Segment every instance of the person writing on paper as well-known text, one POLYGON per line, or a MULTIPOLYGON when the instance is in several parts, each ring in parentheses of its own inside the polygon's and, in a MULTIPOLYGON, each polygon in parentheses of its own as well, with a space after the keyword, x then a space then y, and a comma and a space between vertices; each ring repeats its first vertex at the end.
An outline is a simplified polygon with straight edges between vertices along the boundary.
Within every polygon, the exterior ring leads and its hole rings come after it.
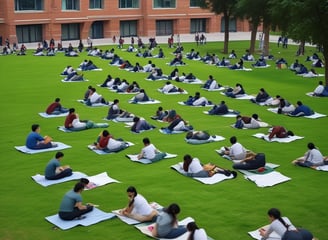
POLYGON ((266 163, 265 158, 265 154, 263 153, 257 153, 259 154, 253 153, 249 153, 247 157, 239 161, 238 163, 234 163, 233 166, 234 169, 247 170, 256 170, 256 169, 264 167, 266 163))
POLYGON ((127 192, 128 198, 129 199, 128 206, 123 209, 121 209, 119 213, 123 215, 141 222, 153 222, 155 221, 158 214, 157 210, 153 209, 149 204, 145 198, 140 194, 138 194, 136 188, 132 186, 131 186, 127 188, 127 192))
POLYGON ((143 147, 141 152, 138 156, 138 159, 147 159, 151 161, 152 162, 156 162, 162 159, 166 156, 166 153, 162 152, 161 152, 151 143, 149 138, 144 138, 143 141, 144 147, 143 147))
POLYGON ((195 222, 189 222, 186 226, 187 229, 190 233, 187 240, 207 240, 208 238, 206 232, 203 228, 199 228, 195 222))
POLYGON ((168 206, 168 207, 163 209, 163 212, 160 213, 157 218, 155 225, 151 230, 152 232, 152 236, 159 238, 166 238, 171 239, 176 238, 180 236, 185 233, 186 233, 187 229, 183 226, 179 226, 177 216, 180 212, 180 208, 178 204, 173 203, 168 206))
POLYGON ((85 183, 79 182, 75 184, 74 189, 71 190, 66 193, 63 198, 61 202, 58 214, 59 216, 62 220, 66 220, 83 219, 82 215, 87 213, 93 210, 93 205, 89 204, 85 205, 82 204, 82 198, 81 194, 85 187, 85 183))
POLYGON ((292 162, 295 166, 296 165, 304 167, 315 167, 320 166, 325 164, 325 162, 324 158, 322 154, 315 146, 311 141, 307 146, 308 150, 303 157, 297 159, 292 162))
POLYGON ((40 134, 41 129, 39 124, 33 124, 31 127, 32 132, 29 133, 26 140, 26 144, 25 144, 27 148, 32 149, 38 150, 39 149, 45 149, 55 147, 57 147, 57 144, 52 143, 52 138, 48 136, 46 136, 42 137, 40 134))
POLYGON ((57 152, 54 158, 48 162, 48 163, 45 169, 45 178, 49 180, 55 180, 70 176, 72 175, 72 170, 68 165, 64 166, 61 166, 60 161, 62 161, 64 154, 61 152, 57 152))
POLYGON ((243 159, 246 158, 247 152, 245 148, 238 142, 236 136, 232 136, 230 139, 230 143, 233 144, 229 147, 223 147, 225 148, 224 151, 221 151, 220 154, 229 156, 234 162, 238 162, 243 159))
POLYGON ((313 234, 308 231, 309 230, 296 228, 287 217, 281 217, 281 215, 280 211, 276 208, 272 208, 268 210, 268 214, 270 222, 271 222, 268 229, 267 230, 263 229, 263 228, 259 230, 263 240, 268 239, 270 234, 273 232, 275 232, 280 236, 282 240, 312 240, 313 238, 313 234))
POLYGON ((186 173, 187 176, 192 177, 201 177, 199 178, 206 177, 210 177, 218 173, 225 174, 223 175, 230 176, 232 173, 235 178, 238 174, 234 171, 231 172, 231 171, 223 169, 215 165, 210 163, 202 165, 199 159, 197 158, 192 158, 191 155, 187 154, 184 157, 183 168, 186 173))
POLYGON ((275 126, 269 130, 270 132, 269 137, 268 135, 269 140, 272 140, 273 137, 280 138, 287 138, 289 136, 294 136, 294 133, 291 131, 285 130, 287 129, 282 126, 275 126))

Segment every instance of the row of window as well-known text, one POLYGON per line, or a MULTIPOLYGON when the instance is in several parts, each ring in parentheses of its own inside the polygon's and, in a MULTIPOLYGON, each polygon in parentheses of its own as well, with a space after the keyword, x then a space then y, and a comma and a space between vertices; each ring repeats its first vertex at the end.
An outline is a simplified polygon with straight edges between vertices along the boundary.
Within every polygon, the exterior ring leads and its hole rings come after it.
MULTIPOLYGON (((40 11, 44 9, 44 0, 15 0, 15 11, 40 11)), ((153 8, 176 8, 176 4, 177 0, 153 0, 153 8)), ((80 0, 61 0, 62 6, 62 10, 80 10, 80 0)), ((140 0, 118 0, 118 4, 119 8, 140 8, 140 0)), ((104 0, 89 0, 89 9, 104 9, 104 0)), ((200 7, 200 0, 190 0, 190 7, 200 7)))
MULTIPOLYGON (((42 30, 44 25, 38 24, 36 25, 20 25, 16 26, 16 32, 18 43, 41 42, 43 34, 42 30)), ((74 23, 70 24, 61 24, 61 32, 62 40, 76 40, 80 39, 80 31, 81 27, 80 23, 74 23)), ((138 35, 137 29, 138 23, 135 19, 130 21, 120 21, 120 35, 123 37, 134 36, 138 35)), ((156 35, 159 36, 171 35, 174 31, 173 26, 173 20, 156 20, 156 35)), ((104 38, 104 21, 97 21, 92 24, 90 31, 90 37, 94 39, 104 38)), ((206 19, 190 19, 190 33, 201 32, 206 32, 206 19)))

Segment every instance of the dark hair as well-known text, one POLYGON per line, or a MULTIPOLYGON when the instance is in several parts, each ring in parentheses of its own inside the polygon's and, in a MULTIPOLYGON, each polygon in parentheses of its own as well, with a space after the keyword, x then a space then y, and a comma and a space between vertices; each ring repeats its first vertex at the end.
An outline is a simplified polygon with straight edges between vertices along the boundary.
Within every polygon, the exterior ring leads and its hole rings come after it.
POLYGON ((86 178, 81 178, 79 182, 85 185, 89 184, 89 180, 86 178))
POLYGON ((163 107, 160 106, 159 108, 158 106, 158 110, 161 111, 163 110, 163 107))
POLYGON ((74 188, 74 192, 78 192, 84 189, 85 187, 84 183, 80 182, 79 182, 75 184, 74 188))
POLYGON ((143 138, 143 143, 146 144, 150 144, 150 139, 146 137, 147 138, 143 138))
POLYGON ((126 191, 129 192, 133 193, 134 195, 133 199, 129 202, 129 207, 134 203, 134 199, 137 195, 137 191, 135 187, 131 186, 129 187, 128 187, 126 191))
POLYGON ((279 220, 286 228, 288 231, 289 225, 282 219, 280 211, 276 208, 272 208, 268 210, 268 215, 274 218, 275 219, 279 220))
POLYGON ((253 114, 252 117, 257 120, 258 119, 258 115, 257 114, 253 114))
POLYGON ((289 130, 288 132, 287 130, 287 136, 294 136, 294 133, 293 132, 289 130))
POLYGON ((304 104, 300 101, 297 101, 297 105, 301 106, 302 105, 304 104))
POLYGON ((311 142, 310 143, 309 142, 307 146, 310 150, 315 149, 315 145, 311 142))
POLYGON ((323 81, 319 81, 319 84, 322 85, 323 85, 323 81))
POLYGON ((193 136, 193 131, 189 131, 188 133, 187 131, 186 138, 187 139, 191 139, 193 136))
POLYGON ((194 234, 195 230, 199 229, 199 228, 195 222, 189 222, 186 226, 187 230, 191 233, 190 234, 188 238, 188 240, 194 240, 194 234))
POLYGON ((230 139, 230 143, 233 144, 234 144, 238 141, 237 140, 236 136, 232 136, 230 139))
POLYGON ((109 134, 108 130, 103 130, 102 135, 105 137, 107 137, 109 134))
POLYGON ((183 167, 184 171, 186 171, 187 173, 190 163, 191 165, 192 159, 191 155, 187 154, 185 154, 183 160, 184 158, 183 167))
POLYGON ((56 98, 55 101, 56 102, 60 102, 60 98, 56 98))
POLYGON ((75 108, 70 108, 69 111, 69 113, 74 113, 75 112, 75 108))
POLYGON ((133 122, 137 122, 141 119, 140 118, 136 116, 133 118, 133 122))
POLYGON ((221 104, 225 104, 225 101, 221 101, 221 104))
POLYGON ((33 124, 31 127, 31 128, 33 132, 37 130, 40 126, 39 124, 33 124))
POLYGON ((65 155, 61 152, 57 152, 55 156, 56 159, 63 157, 65 155))
POLYGON ((174 224, 175 223, 177 219, 176 215, 180 213, 180 208, 178 204, 174 203, 171 204, 166 208, 162 211, 164 211, 170 215, 172 216, 172 222, 170 223, 174 224))
POLYGON ((119 103, 119 100, 118 99, 114 99, 113 104, 115 104, 119 103))

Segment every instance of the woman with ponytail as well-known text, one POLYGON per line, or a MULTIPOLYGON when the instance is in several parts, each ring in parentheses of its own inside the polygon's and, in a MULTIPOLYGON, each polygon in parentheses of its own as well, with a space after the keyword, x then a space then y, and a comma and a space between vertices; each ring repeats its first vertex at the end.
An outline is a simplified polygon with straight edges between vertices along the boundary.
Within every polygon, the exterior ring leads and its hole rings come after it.
POLYGON ((180 212, 180 208, 177 204, 173 203, 168 206, 168 207, 163 209, 163 211, 157 218, 156 223, 153 229, 151 229, 152 233, 153 236, 159 238, 167 238, 169 239, 176 238, 185 233, 186 233, 187 229, 183 226, 179 226, 178 223, 177 216, 180 212))
POLYGON ((127 190, 128 200, 129 198, 128 206, 120 211, 120 214, 136 220, 142 222, 147 222, 151 221, 153 222, 155 221, 158 214, 157 210, 151 207, 145 198, 140 194, 138 194, 136 188, 132 186, 129 186, 127 190))
POLYGON ((204 229, 200 229, 195 222, 189 222, 186 227, 187 227, 187 229, 190 233, 190 234, 187 240, 207 240, 208 238, 206 233, 204 229))
POLYGON ((311 240, 313 239, 313 235, 308 231, 304 229, 297 229, 290 221, 287 217, 281 217, 281 215, 280 211, 276 208, 272 208, 268 210, 268 215, 271 222, 268 229, 266 230, 262 228, 261 230, 260 228, 260 235, 262 236, 262 240, 269 238, 269 236, 273 231, 277 233, 281 238, 283 240, 311 240))

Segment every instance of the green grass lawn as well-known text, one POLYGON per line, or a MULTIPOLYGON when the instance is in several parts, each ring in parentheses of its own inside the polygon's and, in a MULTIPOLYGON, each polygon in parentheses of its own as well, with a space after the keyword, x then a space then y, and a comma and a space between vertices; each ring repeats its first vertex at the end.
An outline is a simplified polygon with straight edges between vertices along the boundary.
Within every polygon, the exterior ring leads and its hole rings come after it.
MULTIPOLYGON (((327 118, 316 119, 292 118, 271 113, 267 109, 245 100, 230 99, 216 92, 208 92, 201 90, 199 85, 175 84, 185 89, 192 95, 197 91, 215 103, 225 100, 230 108, 240 111, 243 116, 258 113, 262 120, 273 125, 282 125, 305 138, 288 144, 276 143, 268 143, 251 136, 259 132, 267 132, 266 128, 255 130, 239 130, 229 127, 236 119, 203 115, 204 108, 194 108, 178 105, 177 102, 186 100, 189 95, 177 95, 169 96, 159 93, 156 89, 163 86, 165 81, 152 82, 144 80, 147 73, 130 73, 108 65, 108 61, 86 56, 85 52, 76 58, 65 57, 61 52, 55 57, 34 57, 30 49, 27 56, 0 56, 1 79, 3 84, 1 107, 1 143, 2 153, 0 235, 0 239, 12 240, 23 239, 148 239, 137 230, 115 218, 89 227, 78 227, 65 231, 52 229, 52 225, 46 221, 45 217, 57 213, 63 194, 74 186, 74 182, 68 182, 47 187, 41 187, 30 178, 37 173, 43 174, 46 163, 54 156, 56 152, 50 152, 31 155, 20 153, 14 149, 14 145, 23 145, 33 123, 41 124, 41 134, 52 136, 54 140, 68 144, 73 147, 64 151, 65 156, 62 164, 69 164, 74 170, 83 172, 91 176, 106 171, 112 177, 121 182, 83 192, 83 201, 98 204, 101 210, 108 212, 125 206, 127 202, 126 188, 132 184, 149 201, 155 201, 165 206, 173 202, 178 203, 181 207, 179 218, 190 216, 214 239, 229 240, 239 240, 250 239, 248 232, 268 223, 267 210, 272 207, 277 207, 297 225, 311 230, 318 239, 328 239, 326 217, 327 209, 327 191, 324 185, 327 180, 327 173, 293 166, 290 161, 304 154, 308 142, 314 142, 323 154, 327 154, 328 131, 327 126, 327 118), (132 95, 122 95, 97 87, 97 91, 110 101, 119 98, 121 107, 150 121, 157 129, 139 134, 133 134, 121 123, 110 122, 109 130, 113 135, 135 143, 135 145, 117 154, 98 155, 87 149, 87 145, 93 143, 101 129, 70 133, 64 133, 57 130, 57 126, 64 124, 64 118, 44 119, 37 114, 42 111, 58 96, 65 107, 75 107, 81 118, 101 122, 107 113, 108 108, 89 108, 75 101, 81 98, 89 85, 95 86, 103 82, 108 73, 116 77, 126 78, 130 82, 136 80, 147 92, 150 97, 161 101, 161 106, 165 109, 174 109, 197 130, 207 130, 211 133, 223 136, 226 140, 221 142, 202 145, 189 145, 184 142, 184 134, 166 135, 159 133, 158 128, 167 125, 149 119, 160 105, 134 105, 127 103, 132 95), (265 152, 267 161, 279 164, 278 171, 293 180, 273 187, 260 188, 239 174, 237 179, 213 185, 205 185, 181 175, 169 168, 182 160, 183 155, 188 153, 204 162, 212 162, 225 168, 231 168, 231 163, 223 159, 214 151, 224 145, 229 146, 229 138, 234 135, 247 148, 257 152, 265 152), (156 147, 164 151, 178 154, 177 158, 170 159, 149 165, 138 164, 127 159, 124 155, 140 153, 143 137, 149 137, 156 147), (83 73, 90 82, 72 83, 62 83, 60 75, 65 66, 70 65, 76 68, 85 59, 90 59, 104 71, 87 72, 83 73)), ((204 81, 211 73, 220 84, 232 86, 239 82, 244 86, 248 94, 256 94, 262 86, 273 96, 279 94, 295 104, 299 99, 319 113, 328 114, 327 108, 328 98, 312 98, 305 95, 317 86, 319 78, 301 78, 290 71, 276 69, 274 61, 267 61, 272 67, 265 69, 255 69, 251 72, 237 71, 209 66, 200 62, 184 60, 188 65, 179 68, 180 72, 192 73, 204 81)), ((189 52, 192 47, 203 56, 206 52, 218 54, 222 59, 223 43, 219 42, 196 47, 193 43, 184 44, 185 52, 189 52)), ((276 44, 272 42, 271 51, 275 58, 284 57, 290 65, 295 59, 296 46, 289 46, 288 49, 277 48, 276 44)), ((151 59, 168 75, 173 68, 166 65, 173 57, 172 50, 162 45, 167 59, 151 59)), ((149 59, 137 58, 132 54, 115 49, 119 55, 133 64, 137 62, 144 66, 149 59)), ((231 42, 229 48, 235 50, 238 56, 242 55, 249 46, 247 41, 231 42)), ((309 68, 311 63, 305 61, 306 56, 297 58, 309 68)), ((306 47, 306 55, 311 55, 316 50, 306 47)), ((112 46, 101 46, 104 51, 112 46)), ((318 73, 323 73, 325 69, 318 69, 318 73)), ((245 63, 245 67, 250 67, 250 63, 245 63)))

